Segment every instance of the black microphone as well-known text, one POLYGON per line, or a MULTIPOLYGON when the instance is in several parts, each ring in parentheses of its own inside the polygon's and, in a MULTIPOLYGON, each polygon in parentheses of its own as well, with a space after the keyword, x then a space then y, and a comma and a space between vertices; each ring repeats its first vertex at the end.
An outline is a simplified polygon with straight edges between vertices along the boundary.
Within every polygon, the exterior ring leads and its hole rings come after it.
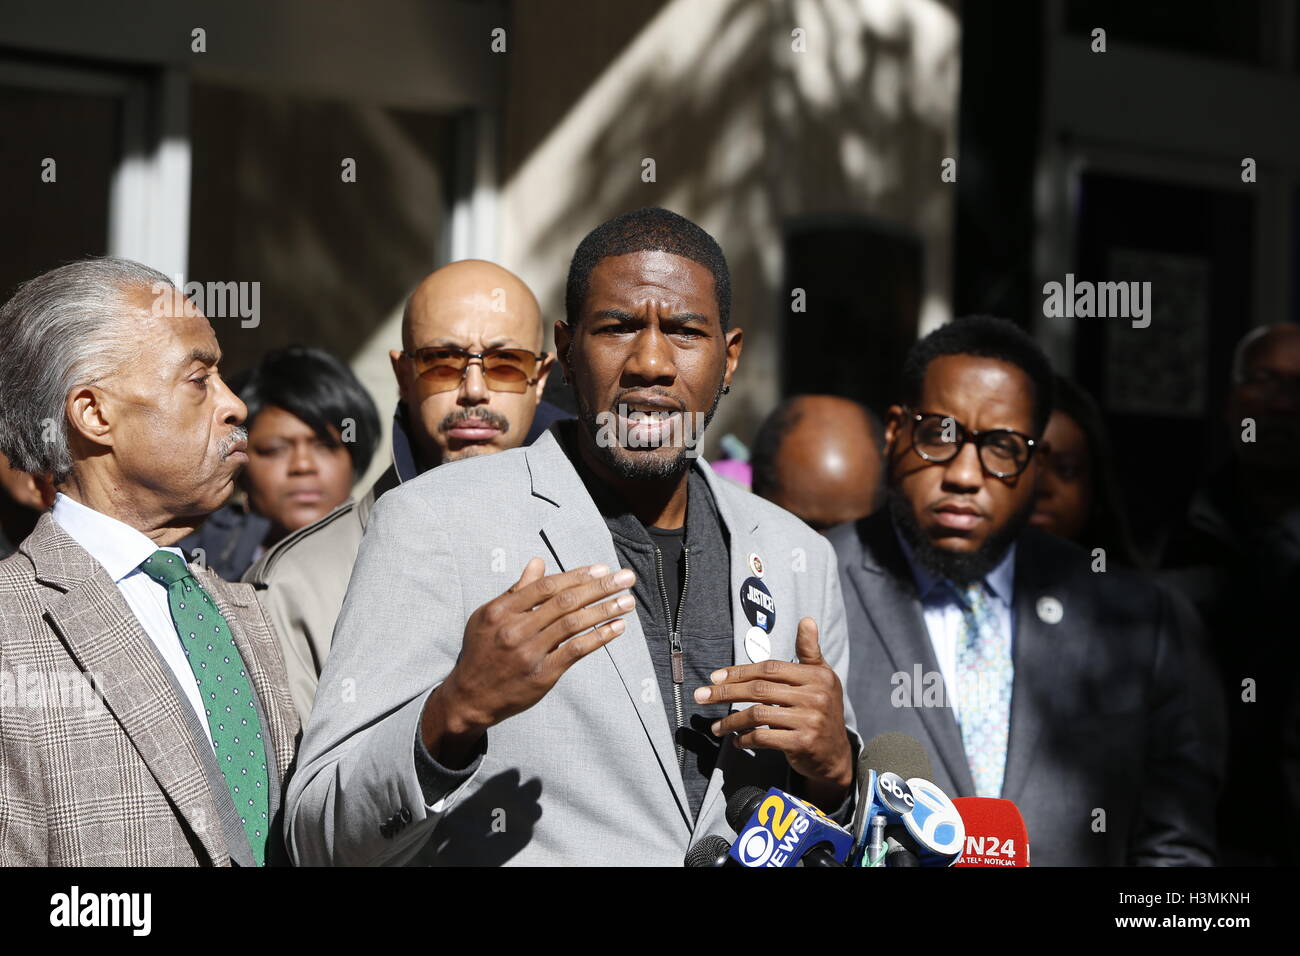
POLYGON ((708 834, 688 849, 684 862, 686 867, 719 868, 738 865, 729 856, 731 844, 719 834, 708 834))
POLYGON ((891 868, 915 868, 920 866, 919 858, 916 854, 897 839, 891 836, 887 838, 886 867, 891 868))

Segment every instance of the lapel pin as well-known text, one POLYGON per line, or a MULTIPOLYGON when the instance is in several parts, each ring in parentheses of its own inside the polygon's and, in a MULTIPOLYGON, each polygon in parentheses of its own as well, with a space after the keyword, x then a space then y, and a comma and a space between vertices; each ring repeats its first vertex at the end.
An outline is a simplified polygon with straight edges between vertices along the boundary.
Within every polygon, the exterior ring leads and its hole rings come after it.
POLYGON ((745 638, 745 647, 747 656, 752 663, 758 663, 768 660, 771 656, 771 640, 767 632, 762 627, 754 626, 747 631, 745 638))
POLYGON ((1063 606, 1059 600, 1051 596, 1045 596, 1038 599, 1036 606, 1036 612, 1039 619, 1046 624, 1057 624, 1063 617, 1063 606))
POLYGON ((769 634, 774 630, 776 614, 773 596, 765 584, 756 577, 750 577, 743 582, 740 589, 739 598, 742 610, 750 625, 758 627, 769 634))
POLYGON ((755 553, 751 552, 748 556, 748 565, 752 574, 757 577, 763 577, 764 571, 764 566, 761 558, 755 553))

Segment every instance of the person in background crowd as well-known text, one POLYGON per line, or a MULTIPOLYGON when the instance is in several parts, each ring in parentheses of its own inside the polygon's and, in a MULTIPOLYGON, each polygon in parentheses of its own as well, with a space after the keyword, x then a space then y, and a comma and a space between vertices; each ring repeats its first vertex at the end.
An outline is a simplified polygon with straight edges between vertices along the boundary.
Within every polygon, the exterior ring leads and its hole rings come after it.
MULTIPOLYGON (((1225 417, 1231 452, 1229 460, 1207 478, 1192 500, 1184 524, 1171 535, 1163 557, 1161 577, 1169 586, 1178 588, 1199 611, 1214 650, 1229 707, 1229 780, 1251 780, 1253 798, 1266 806, 1284 806, 1281 764, 1287 707, 1300 672, 1300 642, 1296 638, 1294 596, 1300 588, 1300 326, 1282 323, 1254 329, 1237 344, 1232 361, 1232 385, 1225 417)), ((1226 799, 1220 813, 1225 865, 1275 864, 1289 858, 1270 814, 1242 813, 1236 802, 1226 799)))
POLYGON ((379 441, 379 418, 373 400, 348 366, 323 349, 295 345, 266 354, 256 367, 232 378, 231 385, 248 407, 249 460, 239 476, 240 496, 210 517, 198 533, 180 544, 193 557, 200 548, 205 561, 225 580, 238 580, 266 550, 289 534, 318 520, 348 499, 353 484, 365 474, 379 441))
MULTIPOLYGON (((1059 375, 1054 377, 1055 403, 1039 451, 1038 481, 1031 526, 1074 542, 1087 552, 1093 568, 1100 574, 1111 567, 1145 570, 1145 563, 1134 546, 1115 471, 1110 439, 1100 410, 1091 396, 1071 380, 1059 375)), ((1227 736, 1225 703, 1205 629, 1196 610, 1176 588, 1165 589, 1178 623, 1176 631, 1187 660, 1194 714, 1209 753, 1218 756, 1215 771, 1221 777, 1225 771, 1227 736)))
POLYGON ((718 243, 699 226, 665 209, 641 209, 610 220, 588 234, 573 257, 566 294, 566 321, 555 324, 556 347, 579 410, 578 422, 558 422, 532 446, 439 467, 382 497, 366 532, 320 686, 291 800, 288 846, 299 864, 680 865, 691 843, 708 833, 736 838, 725 818, 727 799, 743 784, 790 789, 843 820, 852 812, 857 740, 839 676, 847 667, 847 637, 832 550, 794 516, 718 477, 692 451, 735 375, 743 332, 729 324, 730 276, 718 243), (794 548, 807 556, 799 568, 788 558, 794 548))
POLYGON ((1071 381, 1055 375, 1055 404, 1042 440, 1034 509, 1029 525, 1075 542, 1087 551, 1102 548, 1108 565, 1137 568, 1141 563, 1131 535, 1116 476, 1110 441, 1099 408, 1088 393, 1071 381))
POLYGON ((540 399, 554 359, 541 352, 543 337, 540 308, 530 289, 510 271, 487 261, 465 260, 439 268, 421 282, 408 299, 402 322, 403 348, 389 353, 400 396, 393 424, 392 464, 360 500, 350 500, 271 547, 245 574, 244 580, 254 585, 281 638, 295 704, 306 723, 361 540, 375 502, 389 490, 440 464, 512 448, 532 440, 535 417, 549 423, 564 414, 540 399))
POLYGON ((52 506, 55 494, 53 483, 48 475, 36 476, 14 468, 6 456, 0 452, 0 559, 14 552, 19 543, 33 530, 41 512, 52 506))
POLYGON ((889 506, 871 517, 833 529, 828 537, 837 549, 852 643, 848 691, 863 735, 899 730, 917 738, 932 756, 936 784, 951 796, 1001 797, 1016 802, 1026 820, 1035 865, 1211 865, 1214 852, 1213 809, 1218 790, 1217 759, 1202 737, 1173 610, 1164 594, 1143 576, 1117 568, 1094 574, 1089 555, 1075 545, 1027 526, 1034 507, 1039 447, 1052 410, 1053 378, 1047 359, 1030 337, 1006 320, 980 315, 944 325, 913 346, 903 367, 901 403, 890 407, 886 425, 889 506))
POLYGON ((758 431, 751 458, 754 492, 796 515, 821 534, 838 523, 855 521, 877 510, 883 500, 883 429, 877 417, 866 407, 852 400, 826 395, 802 395, 786 400, 769 415, 758 431))
MULTIPOLYGON (((1227 463, 1211 475, 1194 497, 1183 525, 1171 535, 1162 560, 1169 580, 1181 586, 1212 627, 1238 613, 1242 587, 1254 583, 1269 591, 1291 579, 1300 567, 1300 326, 1282 323, 1253 330, 1242 339, 1233 354, 1233 382, 1225 418, 1232 455, 1227 463)), ((1225 629, 1219 635, 1231 643, 1231 654, 1239 649, 1236 639, 1225 629)))
POLYGON ((39 674, 41 683, 23 682, 23 704, 0 706, 0 864, 64 866, 257 866, 284 861, 279 806, 300 730, 273 632, 248 586, 225 582, 206 568, 188 564, 176 544, 229 497, 246 454, 245 407, 219 376, 220 349, 212 327, 159 272, 128 260, 107 258, 69 263, 23 283, 0 312, 0 449, 19 470, 53 476, 56 498, 15 553, 0 562, 0 675, 39 674))

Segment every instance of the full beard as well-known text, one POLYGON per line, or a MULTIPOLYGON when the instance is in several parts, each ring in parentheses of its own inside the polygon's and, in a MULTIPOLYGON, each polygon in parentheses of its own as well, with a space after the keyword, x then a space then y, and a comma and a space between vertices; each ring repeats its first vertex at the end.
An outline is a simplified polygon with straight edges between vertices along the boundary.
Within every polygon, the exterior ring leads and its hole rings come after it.
MULTIPOLYGON (((601 428, 597 413, 587 404, 582 393, 575 385, 573 389, 580 423, 590 437, 597 457, 618 479, 626 481, 661 481, 680 478, 689 468, 691 461, 690 449, 680 442, 672 448, 673 454, 665 454, 662 447, 631 450, 617 444, 607 444, 598 439, 601 428)), ((715 413, 722 395, 723 382, 720 377, 710 408, 704 418, 703 427, 695 437, 696 448, 715 413)), ((608 411, 617 419, 617 404, 608 411)), ((690 415, 690 411, 682 411, 681 416, 690 415)))
POLYGON ((956 552, 947 550, 934 543, 925 533, 915 518, 910 502, 896 486, 890 486, 888 493, 888 504, 891 516, 902 537, 909 546, 916 561, 931 576, 947 580, 959 586, 965 586, 985 578, 1005 556, 1007 550, 1026 527, 1033 512, 1034 499, 1031 495, 1025 505, 999 530, 989 536, 978 549, 968 552, 956 552))

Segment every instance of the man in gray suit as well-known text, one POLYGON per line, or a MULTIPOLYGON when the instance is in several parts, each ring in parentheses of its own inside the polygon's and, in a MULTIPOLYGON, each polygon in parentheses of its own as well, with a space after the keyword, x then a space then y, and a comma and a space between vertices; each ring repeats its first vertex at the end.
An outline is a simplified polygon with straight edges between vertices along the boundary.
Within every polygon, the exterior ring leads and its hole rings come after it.
POLYGON ((1203 740, 1191 709, 1216 703, 1193 700, 1170 602, 1150 583, 1135 574, 1105 568, 1105 557, 1026 526, 1034 502, 1035 456, 1051 408, 1052 380, 1047 360, 1030 338, 1006 320, 974 316, 941 328, 914 346, 903 370, 903 403, 890 408, 886 427, 889 508, 829 534, 839 559, 852 643, 849 693, 864 733, 900 731, 918 738, 932 756, 936 783, 951 796, 1003 797, 1017 803, 1026 821, 1034 865, 1209 865, 1212 861, 1214 803, 1218 785, 1217 758, 1203 740))
POLYGON ((132 261, 103 259, 70 263, 23 284, 0 312, 0 450, 22 471, 52 474, 58 494, 16 553, 0 562, 0 865, 258 865, 285 861, 278 812, 299 729, 274 633, 247 585, 228 584, 204 569, 188 565, 176 544, 229 496, 246 444, 243 405, 217 374, 220 350, 208 320, 184 301, 164 275, 132 261))
POLYGON ((578 422, 559 422, 532 446, 448 464, 401 485, 376 502, 351 579, 289 797, 288 840, 291 856, 307 864, 512 864, 680 865, 691 842, 710 832, 735 837, 724 818, 727 797, 742 785, 779 786, 842 816, 851 810, 856 737, 841 685, 848 663, 842 603, 832 549, 795 517, 714 476, 693 446, 736 372, 742 332, 729 326, 730 288, 724 257, 708 233, 674 213, 648 208, 608 221, 582 241, 570 269, 565 321, 555 325, 557 351, 580 410, 578 422))

